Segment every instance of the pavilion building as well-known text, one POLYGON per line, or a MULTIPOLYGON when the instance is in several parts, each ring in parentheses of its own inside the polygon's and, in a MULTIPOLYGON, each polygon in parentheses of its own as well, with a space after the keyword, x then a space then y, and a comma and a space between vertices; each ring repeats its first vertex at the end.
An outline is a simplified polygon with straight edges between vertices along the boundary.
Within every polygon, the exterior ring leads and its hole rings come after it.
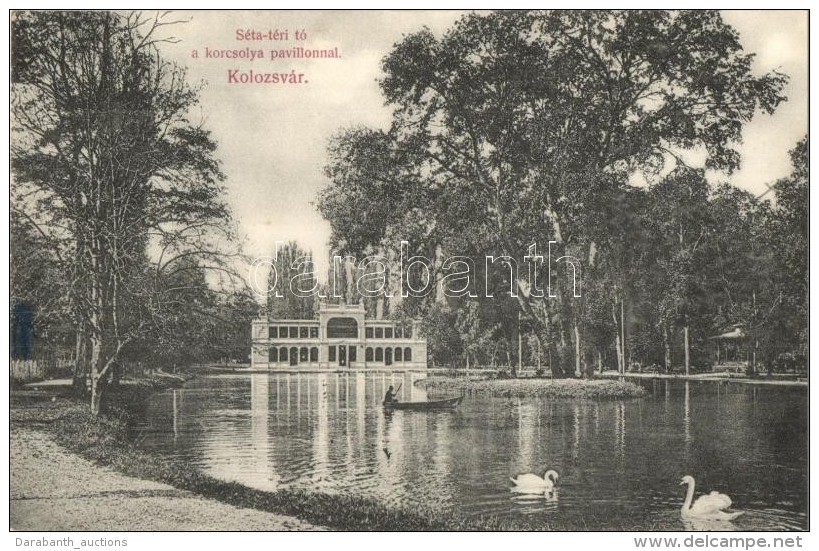
POLYGON ((729 329, 721 334, 709 338, 714 344, 714 358, 713 371, 728 371, 743 372, 749 368, 751 358, 749 350, 748 336, 744 324, 735 324, 729 329))
POLYGON ((420 335, 418 321, 406 325, 394 320, 366 319, 364 304, 346 305, 320 304, 318 319, 307 320, 285 319, 261 319, 252 321, 252 337, 251 368, 263 368, 289 370, 304 368, 313 369, 385 369, 406 370, 426 369, 427 343, 420 335))

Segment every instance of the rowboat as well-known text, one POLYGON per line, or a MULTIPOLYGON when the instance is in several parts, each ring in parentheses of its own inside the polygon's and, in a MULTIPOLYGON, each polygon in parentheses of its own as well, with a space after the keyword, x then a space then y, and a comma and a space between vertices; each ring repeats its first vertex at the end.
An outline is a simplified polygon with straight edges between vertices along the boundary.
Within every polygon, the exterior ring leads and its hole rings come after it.
POLYGON ((417 402, 393 402, 384 404, 385 409, 400 410, 422 411, 435 410, 451 410, 456 408, 461 402, 463 398, 462 396, 458 397, 441 400, 417 402))

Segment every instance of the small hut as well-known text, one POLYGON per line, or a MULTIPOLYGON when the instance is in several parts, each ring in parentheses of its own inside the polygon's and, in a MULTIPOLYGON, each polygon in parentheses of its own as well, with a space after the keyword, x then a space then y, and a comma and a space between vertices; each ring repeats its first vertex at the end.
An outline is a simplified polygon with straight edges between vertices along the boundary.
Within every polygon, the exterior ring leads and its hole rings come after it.
POLYGON ((743 372, 747 370, 750 364, 750 357, 748 343, 749 338, 744 324, 735 324, 721 334, 713 336, 708 339, 715 343, 715 359, 713 371, 722 371, 743 372))

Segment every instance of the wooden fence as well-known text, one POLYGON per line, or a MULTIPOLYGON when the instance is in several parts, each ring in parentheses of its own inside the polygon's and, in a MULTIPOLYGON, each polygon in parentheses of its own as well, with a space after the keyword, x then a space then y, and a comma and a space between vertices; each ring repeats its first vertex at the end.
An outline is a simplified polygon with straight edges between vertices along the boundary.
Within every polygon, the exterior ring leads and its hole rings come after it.
MULTIPOLYGON (((14 380, 25 383, 53 378, 72 378, 75 362, 73 359, 34 359, 30 360, 10 359, 10 377, 14 380)), ((119 365, 119 372, 122 378, 129 378, 136 379, 150 376, 155 370, 151 367, 140 362, 124 362, 119 365)))
POLYGON ((74 366, 74 360, 70 359, 44 360, 40 359, 30 360, 10 359, 10 377, 15 380, 23 382, 28 382, 45 379, 53 377, 66 376, 70 377, 74 366))

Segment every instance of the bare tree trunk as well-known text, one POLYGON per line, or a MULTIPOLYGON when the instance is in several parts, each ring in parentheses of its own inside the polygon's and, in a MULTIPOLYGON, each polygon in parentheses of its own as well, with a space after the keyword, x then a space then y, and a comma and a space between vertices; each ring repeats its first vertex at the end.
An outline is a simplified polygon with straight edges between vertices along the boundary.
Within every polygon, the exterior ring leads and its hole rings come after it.
POLYGON ((575 364, 575 376, 579 378, 582 377, 583 373, 581 366, 581 348, 580 331, 577 322, 575 322, 574 327, 574 332, 575 348, 574 352, 575 364))
POLYGON ((80 319, 77 323, 77 329, 75 347, 75 361, 72 384, 75 395, 79 397, 85 395, 86 390, 86 382, 88 371, 88 354, 86 325, 84 320, 80 319))
POLYGON ((519 371, 522 371, 522 337, 520 327, 521 315, 519 311, 518 314, 517 334, 518 338, 518 361, 517 363, 518 369, 513 369, 513 377, 517 378, 519 371))
MULTIPOLYGON (((615 348, 617 359, 618 373, 624 374, 624 368, 622 344, 619 331, 615 331, 615 348)), ((615 323, 616 328, 618 324, 618 318, 615 303, 612 306, 612 316, 615 323)))
POLYGON ((671 348, 669 340, 668 330, 667 325, 663 324, 663 340, 665 352, 664 362, 666 374, 670 371, 671 363, 671 348))
POLYGON ((102 391, 103 393, 100 371, 100 364, 102 352, 102 344, 97 335, 92 335, 91 342, 91 353, 89 363, 89 368, 91 388, 91 397, 90 406, 92 414, 96 415, 100 414, 102 391))
POLYGON ((690 363, 689 337, 689 329, 688 325, 684 325, 684 336, 685 368, 685 372, 686 376, 689 375, 690 363))
POLYGON ((620 317, 621 349, 622 359, 623 371, 624 375, 626 371, 626 355, 625 351, 626 347, 625 328, 624 305, 624 301, 621 297, 620 306, 620 317))

